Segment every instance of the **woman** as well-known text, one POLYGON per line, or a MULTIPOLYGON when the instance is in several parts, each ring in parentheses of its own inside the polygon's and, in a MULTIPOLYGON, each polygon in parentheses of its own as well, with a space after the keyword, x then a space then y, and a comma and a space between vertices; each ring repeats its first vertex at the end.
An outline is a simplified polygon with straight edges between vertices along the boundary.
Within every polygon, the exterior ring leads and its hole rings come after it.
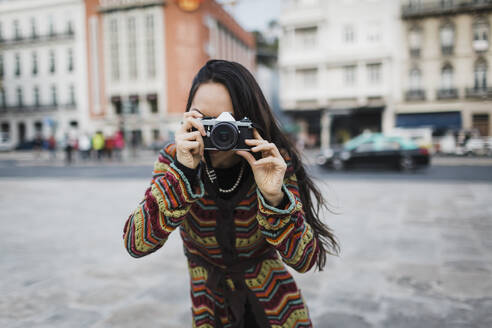
POLYGON ((154 168, 154 176, 143 200, 126 222, 124 230, 125 247, 132 256, 140 257, 156 251, 163 245, 172 231, 179 227, 189 265, 193 319, 193 327, 312 327, 308 311, 297 286, 281 261, 300 272, 306 272, 316 264, 320 270, 324 267, 327 253, 338 254, 338 245, 332 233, 318 218, 319 210, 324 201, 320 193, 306 173, 296 149, 279 128, 263 95, 253 76, 241 64, 220 60, 212 60, 202 67, 193 81, 181 127, 175 136, 175 143, 164 147, 154 168), (227 111, 237 120, 247 117, 253 122, 255 139, 246 140, 252 151, 204 151, 203 138, 205 131, 200 119, 204 117, 216 117, 227 111), (316 197, 317 208, 310 193, 316 197))

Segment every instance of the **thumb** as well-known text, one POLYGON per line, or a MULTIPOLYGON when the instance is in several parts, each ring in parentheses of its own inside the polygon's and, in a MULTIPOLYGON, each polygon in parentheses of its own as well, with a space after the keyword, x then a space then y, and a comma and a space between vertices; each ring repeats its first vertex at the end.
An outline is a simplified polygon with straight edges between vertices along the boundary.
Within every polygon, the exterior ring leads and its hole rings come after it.
POLYGON ((248 162, 251 167, 255 164, 254 163, 256 160, 252 154, 250 152, 246 151, 236 151, 236 154, 242 157, 248 162))

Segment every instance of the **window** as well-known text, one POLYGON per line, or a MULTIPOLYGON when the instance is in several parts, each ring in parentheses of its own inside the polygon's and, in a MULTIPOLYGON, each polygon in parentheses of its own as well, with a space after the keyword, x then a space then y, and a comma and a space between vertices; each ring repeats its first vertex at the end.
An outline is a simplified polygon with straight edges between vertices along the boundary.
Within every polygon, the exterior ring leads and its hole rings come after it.
POLYGON ((57 87, 54 85, 52 85, 51 88, 51 92, 52 104, 53 106, 57 106, 58 102, 57 95, 57 87))
POLYGON ((1 124, 1 129, 0 131, 2 132, 3 136, 2 135, 3 141, 8 141, 10 137, 10 124, 9 122, 5 122, 1 124))
POLYGON ((37 54, 36 52, 32 52, 32 75, 37 75, 38 71, 38 65, 37 54))
POLYGON ((51 15, 48 20, 49 20, 49 29, 48 27, 49 32, 49 36, 51 36, 51 37, 55 35, 55 29, 54 25, 53 18, 51 15))
POLYGON ((452 54, 454 45, 454 27, 449 23, 441 27, 440 32, 440 38, 442 54, 447 55, 452 54))
POLYGON ((156 74, 155 60, 155 56, 154 23, 154 15, 146 15, 146 22, 145 26, 146 30, 146 42, 147 64, 147 76, 150 78, 154 78, 156 74))
POLYGON ((55 73, 56 69, 55 62, 55 54, 54 50, 50 50, 49 55, 49 72, 51 73, 55 73))
POLYGON ((68 19, 67 24, 66 30, 68 35, 73 35, 74 33, 73 27, 73 23, 70 19, 69 21, 68 19))
POLYGON ((485 20, 481 19, 482 20, 477 20, 473 25, 473 37, 474 41, 485 40, 483 41, 488 41, 488 37, 489 27, 488 23, 485 20))
POLYGON ((440 0, 441 7, 444 8, 449 8, 453 6, 453 0, 440 0))
POLYGON ((297 73, 299 80, 300 83, 303 88, 311 88, 316 87, 317 83, 317 69, 313 68, 315 69, 301 69, 297 70, 297 73))
POLYGON ((472 117, 472 124, 473 128, 478 130, 481 137, 482 136, 488 136, 489 134, 489 114, 483 113, 485 114, 473 114, 472 117))
POLYGON ((474 48, 477 52, 486 51, 488 50, 488 39, 489 29, 490 27, 486 19, 482 18, 479 18, 481 19, 476 20, 473 25, 473 46, 474 48))
POLYGON ((315 26, 316 27, 299 28, 295 30, 295 37, 296 43, 299 48, 302 48, 307 49, 316 47, 317 43, 317 38, 318 28, 315 26))
POLYGON ((68 68, 67 66, 68 72, 72 72, 74 67, 73 54, 73 50, 72 48, 68 48, 67 54, 68 68))
POLYGON ((31 29, 31 36, 33 39, 37 38, 37 35, 36 22, 34 17, 30 19, 31 29))
POLYGON ((120 73, 119 68, 120 67, 119 60, 119 45, 118 40, 119 42, 118 29, 118 21, 114 18, 110 20, 109 27, 110 43, 111 65, 111 76, 114 81, 118 81, 120 77, 120 73))
POLYGON ((72 83, 69 88, 69 103, 70 105, 74 105, 76 104, 75 89, 74 85, 72 83))
POLYGON ((409 7, 413 8, 418 7, 421 5, 421 0, 409 0, 409 7))
POLYGON ((41 121, 37 121, 35 122, 34 123, 34 130, 36 134, 36 135, 40 135, 42 132, 43 125, 41 121))
POLYGON ((0 41, 4 40, 3 39, 3 25, 1 21, 0 23, 0 41))
POLYGON ((16 53, 18 54, 15 54, 15 76, 20 76, 21 74, 21 67, 20 58, 20 54, 16 53))
POLYGON ((131 95, 129 98, 129 104, 130 114, 138 114, 139 112, 139 96, 137 95, 131 95))
POLYGON ((6 106, 6 97, 5 90, 2 88, 0 88, 0 107, 5 108, 6 106))
POLYGON ((17 99, 17 103, 18 107, 23 107, 23 92, 21 87, 17 87, 16 90, 17 99))
POLYGON ((353 43, 355 40, 355 34, 354 27, 351 25, 345 25, 343 29, 343 41, 346 43, 353 43))
POLYGON ((410 71, 409 82, 410 90, 414 91, 419 90, 421 90, 421 72, 418 68, 414 68, 410 71))
POLYGON ((116 115, 121 115, 123 112, 122 104, 120 96, 115 96, 111 97, 111 102, 113 105, 115 112, 116 115))
POLYGON ((131 79, 136 79, 138 75, 137 68, 137 56, 136 41, 137 43, 136 36, 136 24, 135 17, 129 17, 127 22, 128 34, 128 47, 129 69, 129 74, 131 79))
POLYGON ((474 88, 477 89, 487 89, 487 64, 484 59, 481 59, 476 62, 474 72, 474 88))
POLYGON ((368 25, 368 31, 367 38, 370 43, 376 43, 381 41, 381 25, 377 22, 373 22, 368 25))
POLYGON ((421 31, 419 28, 415 27, 410 30, 409 35, 409 45, 410 53, 412 57, 416 57, 420 56, 420 51, 422 43, 422 36, 421 31))
POLYGON ((14 20, 13 23, 14 36, 15 40, 20 40, 21 38, 21 34, 19 22, 18 20, 14 20))
POLYGON ((352 65, 350 66, 346 66, 343 68, 344 74, 344 81, 345 85, 354 85, 356 81, 356 75, 355 77, 356 70, 356 66, 352 65))
POLYGON ((374 64, 368 64, 367 67, 368 75, 368 79, 370 83, 377 84, 381 82, 381 72, 382 64, 380 63, 376 63, 374 64))
POLYGON ((3 56, 4 55, 0 54, 0 78, 3 78, 4 76, 4 63, 3 56))
POLYGON ((148 95, 147 96, 147 100, 148 100, 151 111, 151 113, 158 113, 158 107, 157 94, 150 94, 148 95))
POLYGON ((34 102, 34 106, 39 107, 40 105, 40 100, 39 87, 37 86, 35 86, 33 90, 34 102))
POLYGON ((451 90, 453 87, 453 67, 449 64, 447 64, 442 68, 441 73, 441 88, 445 90, 451 90))
POLYGON ((152 132, 153 137, 153 141, 159 141, 160 137, 160 130, 158 129, 153 129, 152 132))

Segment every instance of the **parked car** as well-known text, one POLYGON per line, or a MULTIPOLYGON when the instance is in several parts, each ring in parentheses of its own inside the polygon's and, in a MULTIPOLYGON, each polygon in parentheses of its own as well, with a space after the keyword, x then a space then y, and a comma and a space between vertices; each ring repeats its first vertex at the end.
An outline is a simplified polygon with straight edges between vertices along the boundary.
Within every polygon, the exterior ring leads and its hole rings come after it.
POLYGON ((385 136, 380 133, 365 133, 355 138, 348 141, 342 147, 333 149, 325 149, 317 156, 317 164, 339 170, 356 167, 389 167, 406 171, 413 170, 418 168, 427 167, 430 163, 430 156, 427 148, 420 148, 411 140, 396 136, 385 136))
POLYGON ((9 151, 13 148, 10 142, 9 135, 8 133, 4 132, 0 132, 0 151, 9 151))
POLYGON ((480 138, 471 138, 465 143, 463 151, 465 156, 466 155, 471 156, 471 155, 482 156, 487 155, 488 151, 487 149, 488 145, 487 144, 487 140, 480 138))
POLYGON ((28 140, 21 142, 14 148, 17 150, 32 150, 34 147, 34 141, 32 140, 28 140))

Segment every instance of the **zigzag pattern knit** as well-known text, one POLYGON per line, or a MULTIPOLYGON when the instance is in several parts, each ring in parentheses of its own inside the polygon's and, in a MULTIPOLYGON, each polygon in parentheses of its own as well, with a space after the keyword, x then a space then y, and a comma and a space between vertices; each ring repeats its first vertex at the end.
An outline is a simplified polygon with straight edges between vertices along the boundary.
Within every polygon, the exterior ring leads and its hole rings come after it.
MULTIPOLYGON (((234 214, 236 241, 235 245, 239 258, 246 259, 258 257, 273 247, 280 256, 265 259, 247 270, 244 275, 246 285, 254 293, 264 310, 270 326, 277 328, 308 327, 312 326, 307 309, 297 285, 281 260, 299 272, 305 272, 314 266, 319 251, 318 242, 314 237, 312 228, 305 222, 296 179, 290 161, 286 159, 288 165, 282 189, 289 199, 288 204, 283 209, 274 208, 267 203, 254 182, 243 200, 235 207, 234 214)), ((134 257, 142 257, 155 251, 164 245, 170 233, 179 227, 185 250, 200 257, 218 267, 224 267, 221 250, 215 236, 216 220, 218 208, 213 199, 207 197, 202 180, 197 182, 192 186, 184 174, 175 164, 176 149, 173 143, 161 150, 159 158, 154 167, 153 178, 144 198, 125 223, 123 239, 125 246, 130 255, 134 257)), ((204 328, 215 326, 215 317, 218 316, 224 327, 231 327, 226 314, 223 294, 206 286, 208 274, 207 269, 188 260, 189 267, 193 321, 193 327, 204 328)), ((230 279, 226 279, 227 285, 234 291, 234 282, 230 279)))

